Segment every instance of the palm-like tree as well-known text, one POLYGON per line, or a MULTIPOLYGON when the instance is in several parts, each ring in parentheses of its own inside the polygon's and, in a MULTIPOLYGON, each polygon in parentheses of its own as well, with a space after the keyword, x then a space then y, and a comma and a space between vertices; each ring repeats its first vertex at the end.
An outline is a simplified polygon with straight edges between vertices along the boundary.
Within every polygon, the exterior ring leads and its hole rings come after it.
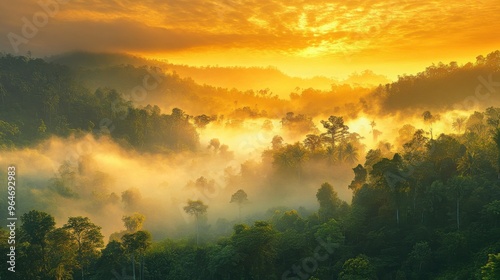
POLYGON ((466 118, 464 117, 459 117, 455 119, 452 124, 453 129, 454 129, 460 134, 465 124, 466 118))
POLYGON ((352 164, 358 161, 358 152, 356 147, 351 143, 348 143, 344 146, 343 151, 343 160, 348 162, 348 163, 352 164))
POLYGON ((188 205, 183 208, 186 213, 190 215, 195 217, 196 221, 196 232, 197 236, 196 241, 198 247, 199 241, 199 217, 207 212, 207 210, 208 206, 206 205, 200 200, 192 201, 194 200, 188 200, 188 205))
POLYGON ((338 157, 338 149, 333 148, 330 146, 328 146, 325 151, 326 158, 329 164, 333 164, 337 161, 338 157))

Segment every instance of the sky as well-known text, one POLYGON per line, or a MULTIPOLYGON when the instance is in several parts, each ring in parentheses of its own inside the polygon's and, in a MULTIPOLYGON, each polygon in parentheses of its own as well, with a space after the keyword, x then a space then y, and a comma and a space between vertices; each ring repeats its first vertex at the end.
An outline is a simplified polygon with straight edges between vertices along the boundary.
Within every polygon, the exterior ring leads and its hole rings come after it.
POLYGON ((308 77, 316 75, 342 78, 353 72, 368 69, 393 79, 402 74, 412 74, 423 70, 432 63, 456 61, 463 63, 475 60, 476 55, 485 54, 500 48, 500 7, 497 0, 432 1, 396 0, 321 1, 317 0, 149 0, 143 1, 99 0, 21 0, 17 1, 0 1, 0 51, 25 55, 29 50, 34 56, 41 57, 72 51, 121 52, 183 64, 198 66, 214 65, 225 66, 274 66, 291 75, 308 77))

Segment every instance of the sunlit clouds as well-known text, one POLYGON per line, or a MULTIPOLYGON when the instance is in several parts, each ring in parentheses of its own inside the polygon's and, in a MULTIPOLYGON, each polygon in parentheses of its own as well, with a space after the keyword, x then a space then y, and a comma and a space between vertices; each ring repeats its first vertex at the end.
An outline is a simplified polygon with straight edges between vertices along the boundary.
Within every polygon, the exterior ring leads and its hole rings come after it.
MULTIPOLYGON (((344 76, 351 72, 369 69, 392 77, 403 72, 415 72, 434 62, 460 59, 464 61, 473 59, 475 55, 493 50, 500 42, 500 32, 497 26, 500 10, 495 0, 473 1, 381 1, 277 1, 241 0, 209 1, 192 0, 160 1, 71 1, 59 5, 59 11, 37 35, 20 48, 21 52, 31 51, 40 56, 75 50, 124 52, 166 59, 178 63, 201 65, 213 64, 230 65, 276 66, 291 74, 310 75, 318 74, 344 76)), ((24 17, 31 19, 34 13, 43 10, 37 2, 25 0, 15 3, 0 3, 0 15, 2 19, 1 33, 21 33, 24 17)), ((6 52, 13 52, 9 42, 4 35, 0 45, 0 49, 6 52)))

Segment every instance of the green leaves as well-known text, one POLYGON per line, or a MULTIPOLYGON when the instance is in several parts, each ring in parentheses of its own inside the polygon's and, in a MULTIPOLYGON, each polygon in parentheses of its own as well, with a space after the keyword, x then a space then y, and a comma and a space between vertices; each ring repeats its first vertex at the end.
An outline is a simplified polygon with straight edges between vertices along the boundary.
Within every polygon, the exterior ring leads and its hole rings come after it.
POLYGON ((342 267, 342 271, 339 275, 339 280, 368 280, 377 279, 374 266, 371 263, 367 256, 361 254, 356 257, 347 260, 342 267))
POLYGON ((185 212, 189 214, 190 215, 194 216, 197 218, 207 212, 208 206, 206 205, 200 200, 192 201, 194 200, 188 200, 188 205, 183 208, 185 212))
POLYGON ((46 242, 46 237, 49 232, 55 228, 55 222, 53 217, 47 213, 35 210, 31 210, 30 212, 26 213, 21 216, 22 225, 21 227, 28 236, 28 243, 44 246, 46 242))
POLYGON ((122 238, 123 242, 123 244, 128 252, 131 253, 135 252, 139 252, 139 254, 144 254, 144 253, 151 244, 152 235, 147 231, 137 231, 137 232, 129 234, 125 234, 122 238))
POLYGON ((491 280, 500 279, 500 253, 498 254, 489 254, 488 257, 488 262, 481 269, 481 275, 483 280, 491 280))
POLYGON ((341 201, 331 185, 325 182, 321 186, 316 193, 316 197, 320 205, 319 211, 320 220, 324 222, 328 221, 328 220, 337 216, 337 212, 341 204, 341 201))

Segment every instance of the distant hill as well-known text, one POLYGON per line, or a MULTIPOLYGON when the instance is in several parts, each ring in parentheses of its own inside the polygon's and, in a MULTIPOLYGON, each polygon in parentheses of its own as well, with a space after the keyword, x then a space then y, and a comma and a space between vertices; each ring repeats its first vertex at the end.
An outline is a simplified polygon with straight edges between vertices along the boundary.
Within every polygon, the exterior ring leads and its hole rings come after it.
POLYGON ((391 83, 384 77, 368 70, 360 73, 354 73, 341 83, 322 77, 307 79, 288 76, 276 68, 214 67, 195 67, 184 65, 177 65, 155 60, 150 60, 123 54, 73 53, 50 58, 51 61, 77 68, 90 89, 101 87, 112 87, 125 94, 141 83, 148 67, 159 67, 167 73, 165 80, 161 87, 152 91, 143 105, 154 103, 168 110, 175 106, 190 109, 197 114, 206 109, 206 113, 223 112, 227 113, 239 108, 248 107, 256 110, 277 111, 269 116, 275 117, 288 111, 313 115, 339 114, 354 117, 361 111, 373 115, 420 113, 424 110, 443 111, 453 109, 465 110, 484 109, 493 104, 500 104, 500 98, 496 92, 500 91, 500 51, 495 51, 485 56, 479 55, 475 61, 460 65, 455 62, 432 65, 416 75, 404 75, 399 77, 397 81, 391 83), (273 99, 276 95, 282 99, 291 98, 291 102, 284 102, 273 99))
POLYGON ((442 111, 447 110, 482 110, 487 107, 500 104, 500 51, 496 50, 485 56, 481 55, 477 57, 475 63, 470 62, 459 66, 455 61, 448 64, 441 63, 429 66, 423 71, 415 75, 402 76, 395 82, 381 85, 368 96, 362 100, 365 109, 373 113, 386 114, 391 114, 399 112, 430 110, 442 111), (380 105, 378 107, 373 106, 374 102, 380 105))
POLYGON ((223 67, 215 66, 197 67, 186 65, 179 65, 157 60, 150 60, 125 54, 109 53, 97 53, 75 52, 46 58, 48 61, 73 67, 91 69, 123 65, 132 65, 138 67, 145 65, 159 67, 170 73, 175 73, 184 78, 189 77, 199 84, 203 84, 230 89, 235 88, 242 91, 252 90, 256 92, 260 91, 264 91, 275 94, 282 98, 286 98, 293 92, 298 92, 305 89, 312 88, 325 91, 331 90, 332 85, 347 84, 355 86, 372 87, 390 82, 385 76, 376 74, 369 70, 359 73, 352 73, 349 78, 343 81, 336 80, 325 76, 319 76, 308 78, 292 77, 273 67, 262 68, 260 67, 223 67))

